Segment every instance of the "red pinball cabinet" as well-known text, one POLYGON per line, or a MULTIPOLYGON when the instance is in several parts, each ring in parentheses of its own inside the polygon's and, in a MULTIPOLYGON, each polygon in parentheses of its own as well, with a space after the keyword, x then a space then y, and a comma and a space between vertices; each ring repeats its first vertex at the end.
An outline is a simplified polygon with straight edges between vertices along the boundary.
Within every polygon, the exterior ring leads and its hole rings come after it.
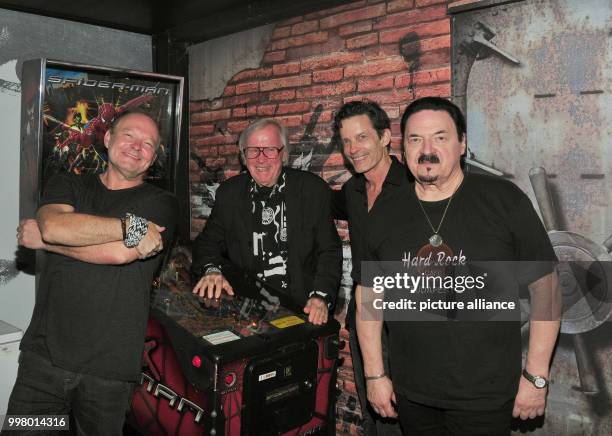
POLYGON ((232 298, 226 297, 217 302, 205 302, 191 294, 189 285, 179 280, 164 280, 155 295, 145 341, 143 373, 134 393, 128 424, 140 433, 146 435, 316 435, 335 435, 335 415, 336 375, 339 341, 339 324, 333 318, 324 327, 309 324, 300 307, 284 295, 268 288, 239 271, 224 269, 224 273, 238 295, 232 298))

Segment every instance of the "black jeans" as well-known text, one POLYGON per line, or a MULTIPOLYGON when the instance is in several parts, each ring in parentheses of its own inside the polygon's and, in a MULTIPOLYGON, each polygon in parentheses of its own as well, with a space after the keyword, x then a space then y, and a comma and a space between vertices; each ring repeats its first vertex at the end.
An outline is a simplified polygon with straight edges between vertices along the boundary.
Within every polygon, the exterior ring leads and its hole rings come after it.
POLYGON ((508 402, 505 406, 497 410, 477 411, 444 409, 428 406, 410 401, 402 395, 396 393, 399 409, 399 415, 405 435, 426 436, 510 436, 512 415, 513 401, 508 402))
MULTIPOLYGON (((7 415, 71 415, 72 434, 85 435, 122 435, 122 430, 132 393, 133 383, 116 380, 105 379, 90 375, 72 372, 53 366, 50 361, 32 352, 22 351, 19 361, 19 368, 17 378, 9 400, 7 415)), ((16 436, 20 434, 40 435, 47 434, 68 434, 64 432, 47 432, 11 431, 5 433, 9 436, 16 436)))

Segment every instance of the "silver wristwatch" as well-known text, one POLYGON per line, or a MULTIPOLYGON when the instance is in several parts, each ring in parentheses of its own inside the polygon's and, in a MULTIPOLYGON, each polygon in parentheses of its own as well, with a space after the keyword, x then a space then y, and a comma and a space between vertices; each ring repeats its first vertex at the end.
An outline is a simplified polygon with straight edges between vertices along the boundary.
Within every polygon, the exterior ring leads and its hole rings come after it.
POLYGON ((530 374, 526 369, 523 369, 522 375, 529 381, 538 389, 542 389, 548 386, 549 385, 549 381, 544 377, 530 374))

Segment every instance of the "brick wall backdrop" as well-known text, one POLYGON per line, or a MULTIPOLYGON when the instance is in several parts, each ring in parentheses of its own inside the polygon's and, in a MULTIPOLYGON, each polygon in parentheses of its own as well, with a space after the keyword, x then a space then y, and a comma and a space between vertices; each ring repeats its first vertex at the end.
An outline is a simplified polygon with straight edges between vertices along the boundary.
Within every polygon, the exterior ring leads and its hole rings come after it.
MULTIPOLYGON (((292 146, 291 161, 293 166, 316 172, 337 189, 350 176, 339 149, 330 141, 333 112, 346 102, 366 98, 378 102, 388 113, 392 121, 392 153, 400 154, 400 135, 399 120, 406 105, 415 98, 430 95, 450 97, 450 24, 446 0, 362 0, 345 5, 290 19, 277 24, 259 68, 241 71, 228 82, 222 96, 213 100, 190 102, 190 173, 192 208, 192 238, 200 231, 214 201, 214 193, 219 182, 240 172, 237 142, 239 133, 254 119, 261 117, 273 117, 282 121, 289 129, 292 146)), ((339 370, 339 386, 342 391, 338 403, 337 429, 339 434, 358 434, 361 413, 356 397, 349 351, 346 345, 342 352, 344 363, 339 370)), ((338 230, 345 243, 345 270, 343 291, 346 296, 350 289, 350 255, 346 223, 338 222, 338 230)), ((345 305, 340 304, 336 316, 342 322, 344 318, 345 305)), ((347 340, 347 332, 343 329, 342 336, 347 340)))

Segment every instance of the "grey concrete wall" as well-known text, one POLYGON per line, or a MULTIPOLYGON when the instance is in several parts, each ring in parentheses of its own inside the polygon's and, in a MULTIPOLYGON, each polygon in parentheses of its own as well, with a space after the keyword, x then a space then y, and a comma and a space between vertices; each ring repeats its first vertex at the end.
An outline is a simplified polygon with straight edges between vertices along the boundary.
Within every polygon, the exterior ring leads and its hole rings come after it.
POLYGON ((267 25, 207 41, 189 47, 189 68, 190 100, 210 100, 221 96, 228 81, 237 73, 245 69, 258 68, 274 29, 274 25, 267 25))

